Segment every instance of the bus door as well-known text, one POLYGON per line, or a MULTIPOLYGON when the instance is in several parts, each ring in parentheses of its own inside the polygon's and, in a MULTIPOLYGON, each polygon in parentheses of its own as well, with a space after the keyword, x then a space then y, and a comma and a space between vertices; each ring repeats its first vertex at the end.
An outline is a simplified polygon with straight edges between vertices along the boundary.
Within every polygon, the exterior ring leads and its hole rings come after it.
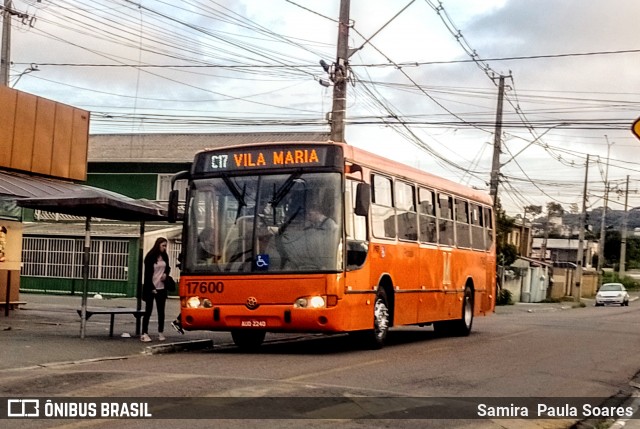
POLYGON ((455 243, 453 198, 450 194, 438 193, 437 198, 438 222, 438 242, 442 259, 442 287, 444 291, 445 305, 449 317, 457 316, 456 308, 458 308, 457 289, 459 285, 455 285, 455 280, 452 275, 455 273, 454 247, 455 243))
POLYGON ((366 304, 374 298, 371 284, 371 245, 367 235, 367 214, 356 215, 356 208, 357 190, 359 181, 347 179, 345 191, 345 217, 346 249, 345 298, 350 309, 349 317, 345 319, 345 329, 369 329, 371 322, 371 307, 366 304))

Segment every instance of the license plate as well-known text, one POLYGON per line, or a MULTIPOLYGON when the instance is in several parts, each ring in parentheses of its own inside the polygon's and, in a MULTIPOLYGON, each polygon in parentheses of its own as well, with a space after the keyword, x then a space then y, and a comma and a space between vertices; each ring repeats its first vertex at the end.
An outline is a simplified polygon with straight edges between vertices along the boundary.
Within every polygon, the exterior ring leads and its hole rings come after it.
POLYGON ((245 320, 241 321, 241 327, 266 327, 267 325, 266 321, 262 320, 257 320, 253 319, 251 320, 245 320))

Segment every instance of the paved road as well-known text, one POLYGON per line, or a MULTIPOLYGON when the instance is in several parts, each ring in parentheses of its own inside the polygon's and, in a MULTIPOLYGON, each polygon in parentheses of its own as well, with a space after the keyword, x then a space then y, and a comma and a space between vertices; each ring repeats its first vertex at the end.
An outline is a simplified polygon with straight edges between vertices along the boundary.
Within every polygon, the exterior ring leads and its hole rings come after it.
MULTIPOLYGON (((76 311, 80 303, 80 298, 63 296, 25 295, 21 298, 27 302, 23 309, 12 312, 8 318, 0 315, 0 332, 3 346, 7 352, 2 354, 0 361, 0 378, 10 377, 18 372, 15 368, 36 367, 55 367, 57 362, 107 361, 124 356, 133 356, 152 352, 160 344, 155 342, 150 345, 141 342, 135 337, 125 338, 120 335, 125 332, 131 335, 135 334, 135 319, 128 315, 120 315, 116 320, 116 329, 114 338, 108 338, 108 316, 95 316, 87 323, 87 334, 85 339, 79 339, 80 329, 79 318, 76 311)), ((563 304, 522 304, 497 308, 498 315, 503 315, 507 319, 515 320, 531 313, 552 315, 564 311, 572 311, 570 302, 563 304)), ((166 333, 168 338, 167 344, 178 342, 183 343, 199 343, 213 338, 217 348, 228 348, 232 351, 230 335, 223 333, 212 334, 207 332, 189 333, 182 337, 170 329, 167 323, 166 333)), ((88 306, 114 306, 135 307, 135 300, 124 299, 104 300, 95 300, 91 299, 88 306)), ((177 300, 170 300, 168 307, 168 314, 177 314, 178 306, 177 300)), ((617 426, 625 423, 627 428, 639 428, 638 420, 616 422, 617 426)), ((526 427, 558 427, 556 421, 540 426, 529 421, 526 427)), ((292 337, 275 335, 270 337, 270 342, 292 337)), ((615 315, 615 308, 605 308, 603 314, 615 315)), ((447 385, 442 385, 443 392, 451 391, 447 385)), ((525 427, 509 424, 502 427, 525 427)), ((121 365, 114 361, 114 368, 121 365)), ((384 380, 376 380, 375 384, 379 384, 384 380)), ((227 356, 233 359, 233 353, 227 356)), ((292 423, 290 427, 299 427, 292 423)), ((257 363, 261 359, 253 359, 257 363)))

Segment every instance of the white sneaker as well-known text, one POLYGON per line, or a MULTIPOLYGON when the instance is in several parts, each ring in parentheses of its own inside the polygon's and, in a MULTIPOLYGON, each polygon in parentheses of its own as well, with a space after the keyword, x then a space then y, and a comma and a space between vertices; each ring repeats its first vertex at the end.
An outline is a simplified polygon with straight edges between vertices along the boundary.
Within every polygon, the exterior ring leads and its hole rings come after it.
POLYGON ((142 336, 141 334, 140 340, 143 342, 151 342, 152 340, 148 334, 143 334, 142 336))
POLYGON ((159 341, 165 341, 166 339, 166 337, 161 333, 159 333, 158 338, 159 341))

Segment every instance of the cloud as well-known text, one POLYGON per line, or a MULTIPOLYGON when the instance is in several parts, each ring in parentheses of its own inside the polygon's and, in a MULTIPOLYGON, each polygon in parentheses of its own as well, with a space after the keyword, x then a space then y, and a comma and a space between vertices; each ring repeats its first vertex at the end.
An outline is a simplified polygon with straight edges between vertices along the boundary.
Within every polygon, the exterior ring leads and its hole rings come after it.
MULTIPOLYGON (((351 0, 350 48, 361 48, 350 59, 358 79, 347 90, 348 117, 373 119, 395 115, 408 122, 450 122, 447 126, 408 125, 395 133, 389 125, 347 125, 347 137, 351 143, 456 180, 469 180, 468 170, 475 173, 469 184, 485 187, 490 169, 497 96, 497 85, 474 63, 458 63, 380 67, 372 65, 469 60, 452 33, 461 30, 465 42, 498 73, 510 74, 504 111, 505 135, 503 161, 522 150, 539 134, 547 134, 516 157, 524 172, 514 162, 505 167, 505 174, 522 180, 503 185, 504 192, 521 192, 543 206, 549 199, 527 180, 544 183, 549 194, 557 191, 543 179, 571 180, 570 190, 579 198, 583 178, 586 153, 604 160, 607 150, 604 134, 612 141, 610 177, 617 181, 640 169, 633 163, 638 143, 628 130, 551 129, 562 122, 599 119, 631 124, 640 113, 640 81, 637 77, 638 53, 501 61, 493 58, 638 49, 636 33, 640 3, 634 0, 589 1, 569 0, 496 0, 492 1, 444 0, 442 4, 456 27, 448 29, 427 1, 415 1, 406 11, 393 18, 408 3, 383 0, 351 0), (519 122, 523 117, 537 125, 533 135, 519 122), (419 150, 414 145, 426 144, 429 150, 419 150), (415 134, 423 143, 413 142, 415 134)), ((185 128, 194 131, 247 131, 255 128, 208 126, 186 120, 188 115, 235 120, 263 118, 312 119, 322 124, 331 107, 332 90, 320 86, 316 80, 327 77, 317 61, 335 61, 339 1, 229 1, 199 4, 203 9, 193 9, 188 2, 143 2, 144 7, 166 14, 165 18, 127 2, 95 1, 91 8, 71 0, 75 8, 63 8, 57 3, 14 2, 17 9, 28 10, 41 18, 31 30, 14 21, 13 53, 14 77, 31 63, 154 64, 255 66, 264 63, 271 68, 203 68, 193 69, 45 66, 21 79, 18 88, 96 112, 166 115, 174 120, 160 130, 174 129, 185 116, 185 128)), ((104 119, 91 122, 99 131, 130 132, 136 125, 104 119)), ((517 195, 504 194, 511 211, 520 212, 517 195)), ((154 131, 150 121, 138 129, 154 131)), ((594 179, 599 167, 591 165, 594 179)), ((315 127, 327 131, 327 124, 315 127)))

